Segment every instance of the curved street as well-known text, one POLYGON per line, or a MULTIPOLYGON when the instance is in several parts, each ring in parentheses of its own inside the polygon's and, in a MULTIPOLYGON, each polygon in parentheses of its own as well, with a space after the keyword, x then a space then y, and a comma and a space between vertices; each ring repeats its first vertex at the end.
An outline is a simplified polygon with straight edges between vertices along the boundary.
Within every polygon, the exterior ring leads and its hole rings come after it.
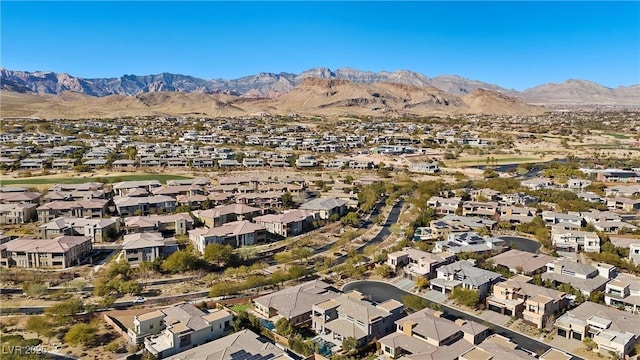
MULTIPOLYGON (((473 315, 451 307, 445 304, 440 304, 444 313, 444 317, 450 320, 454 320, 460 318, 470 320, 481 323, 490 328, 494 332, 511 339, 522 348, 532 352, 540 354, 548 350, 551 346, 535 339, 521 334, 509 329, 496 324, 488 323, 484 320, 473 315)), ((378 281, 354 281, 343 286, 342 290, 346 292, 352 290, 356 290, 370 297, 373 302, 381 302, 392 299, 402 302, 402 297, 409 295, 415 295, 400 289, 389 283, 378 281)), ((423 297, 427 301, 431 304, 435 303, 423 297)), ((573 355, 574 360, 580 359, 573 355)))

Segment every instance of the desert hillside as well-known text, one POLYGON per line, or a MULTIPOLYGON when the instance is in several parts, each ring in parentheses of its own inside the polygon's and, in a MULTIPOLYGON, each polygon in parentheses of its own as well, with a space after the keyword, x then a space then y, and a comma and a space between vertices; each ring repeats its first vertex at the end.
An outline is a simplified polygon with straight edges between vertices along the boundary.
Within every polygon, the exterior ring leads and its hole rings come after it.
POLYGON ((276 98, 251 98, 232 95, 178 92, 158 92, 144 93, 133 96, 117 95, 94 97, 79 92, 65 91, 56 95, 2 90, 0 117, 72 118, 135 116, 150 115, 201 116, 239 116, 265 112, 282 115, 293 113, 304 115, 339 116, 350 115, 391 116, 414 115, 446 115, 470 113, 495 114, 500 115, 521 114, 526 115, 544 112, 544 108, 528 105, 518 99, 487 90, 477 90, 463 97, 449 94, 434 87, 408 85, 384 82, 372 84, 358 83, 345 80, 305 78, 291 91, 276 98))

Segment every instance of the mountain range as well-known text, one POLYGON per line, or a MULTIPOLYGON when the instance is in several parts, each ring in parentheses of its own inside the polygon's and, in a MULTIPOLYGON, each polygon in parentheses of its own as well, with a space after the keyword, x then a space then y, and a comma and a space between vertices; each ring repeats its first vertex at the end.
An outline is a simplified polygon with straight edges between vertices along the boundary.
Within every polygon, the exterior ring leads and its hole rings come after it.
POLYGON ((304 71, 300 74, 288 73, 262 73, 230 80, 222 79, 207 80, 191 76, 167 73, 152 75, 124 75, 120 77, 91 79, 72 76, 68 74, 42 71, 31 72, 0 69, 0 78, 3 90, 21 93, 46 94, 59 94, 65 91, 73 91, 96 97, 103 97, 111 95, 125 95, 132 96, 157 92, 178 92, 212 94, 224 94, 254 99, 277 98, 289 93, 306 79, 311 78, 330 80, 345 80, 355 84, 368 84, 393 83, 413 86, 415 88, 435 88, 449 95, 460 96, 471 95, 477 88, 519 99, 525 103, 543 105, 640 105, 640 85, 625 87, 610 88, 585 80, 568 80, 562 83, 547 83, 520 92, 512 89, 507 89, 494 84, 468 79, 453 75, 438 76, 431 78, 420 73, 406 70, 373 72, 347 68, 341 68, 334 71, 327 68, 319 67, 304 71))

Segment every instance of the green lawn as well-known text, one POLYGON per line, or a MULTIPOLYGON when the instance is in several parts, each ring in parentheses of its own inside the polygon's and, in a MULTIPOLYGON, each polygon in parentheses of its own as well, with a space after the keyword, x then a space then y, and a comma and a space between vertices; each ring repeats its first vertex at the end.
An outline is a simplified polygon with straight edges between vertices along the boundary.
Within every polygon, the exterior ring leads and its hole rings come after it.
POLYGON ((33 185, 56 184, 76 184, 99 180, 111 183, 125 181, 157 180, 164 184, 165 184, 167 180, 182 179, 189 179, 193 177, 165 174, 139 174, 135 175, 103 176, 62 177, 58 178, 54 177, 50 178, 28 178, 18 179, 0 180, 0 185, 33 185))
POLYGON ((607 135, 613 137, 617 139, 630 139, 631 137, 627 135, 616 133, 603 133, 603 135, 607 135))
POLYGON ((230 308, 233 311, 237 313, 248 309, 251 307, 251 303, 248 303, 244 304, 236 305, 230 308))
MULTIPOLYGON (((495 160, 492 160, 491 165, 496 164, 502 165, 507 164, 512 164, 532 162, 542 162, 546 160, 538 157, 518 157, 496 158, 494 157, 495 160)), ((487 158, 483 159, 476 159, 458 160, 444 161, 450 166, 466 166, 487 165, 487 158)))

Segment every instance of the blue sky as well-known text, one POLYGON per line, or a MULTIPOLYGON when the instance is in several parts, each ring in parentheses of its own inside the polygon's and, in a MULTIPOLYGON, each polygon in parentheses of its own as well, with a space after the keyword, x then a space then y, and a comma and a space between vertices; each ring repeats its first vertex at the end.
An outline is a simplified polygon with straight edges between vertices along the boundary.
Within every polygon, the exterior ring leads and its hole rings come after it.
POLYGON ((409 69, 430 76, 453 74, 521 90, 546 82, 561 82, 567 79, 587 79, 611 87, 640 83, 640 2, 255 2, 13 2, 2 0, 1 5, 1 66, 13 70, 49 70, 84 77, 113 77, 129 74, 143 75, 164 72, 180 73, 205 78, 235 78, 262 72, 300 72, 309 68, 321 66, 332 68, 349 67, 371 71, 409 69))

